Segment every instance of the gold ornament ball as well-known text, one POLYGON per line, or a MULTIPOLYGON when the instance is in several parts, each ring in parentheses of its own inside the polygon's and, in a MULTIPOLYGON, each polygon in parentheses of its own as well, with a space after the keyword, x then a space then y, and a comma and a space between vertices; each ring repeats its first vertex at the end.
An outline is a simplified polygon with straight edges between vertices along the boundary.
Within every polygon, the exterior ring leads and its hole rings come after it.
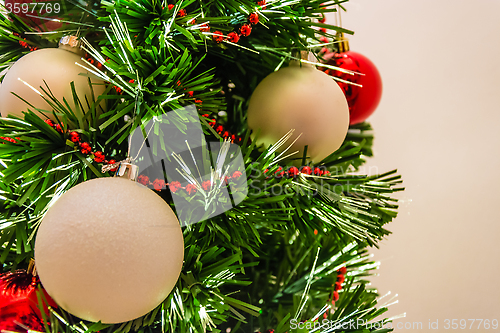
MULTIPOLYGON (((29 108, 36 113, 30 106, 11 92, 13 92, 24 99, 37 108, 52 112, 51 108, 38 93, 24 83, 23 80, 44 95, 40 87, 47 90, 44 80, 55 97, 62 103, 64 97, 74 111, 75 109, 70 83, 74 81, 75 89, 86 113, 88 109, 85 97, 91 102, 91 89, 88 83, 88 77, 78 74, 88 72, 75 63, 84 64, 79 55, 61 48, 47 48, 34 51, 20 58, 8 71, 0 88, 0 113, 2 117, 12 115, 23 118, 22 112, 29 108)), ((92 82, 100 85, 93 85, 94 94, 96 98, 105 91, 104 81, 93 77, 92 82)), ((45 113, 50 119, 55 120, 51 113, 45 113)))
MULTIPOLYGON (((293 64, 269 75, 257 86, 249 102, 248 117, 248 124, 254 135, 261 129, 256 143, 268 146, 277 142, 292 129, 296 130, 294 140, 298 135, 302 134, 289 152, 300 151, 292 157, 302 157, 304 146, 308 146, 307 155, 315 162, 321 161, 339 148, 345 139, 349 125, 349 108, 344 94, 339 86, 331 77, 311 66, 301 66, 293 64)), ((280 151, 284 150, 289 145, 285 144, 280 151)))
POLYGON ((184 248, 183 234, 178 220, 169 205, 151 190, 135 182, 126 179, 114 177, 94 179, 77 185, 61 196, 50 208, 41 222, 36 238, 35 247, 36 266, 42 285, 59 306, 70 313, 85 320, 110 324, 130 321, 145 315, 164 301, 176 284, 183 264, 184 248))

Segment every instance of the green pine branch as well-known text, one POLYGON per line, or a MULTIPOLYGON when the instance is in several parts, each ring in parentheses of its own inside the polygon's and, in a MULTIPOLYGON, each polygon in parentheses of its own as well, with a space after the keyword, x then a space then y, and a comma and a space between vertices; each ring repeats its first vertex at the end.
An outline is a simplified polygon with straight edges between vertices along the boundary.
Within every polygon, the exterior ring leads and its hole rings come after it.
MULTIPOLYGON (((231 326, 233 332, 251 333, 274 328, 279 333, 290 332, 292 319, 312 322, 326 314, 327 318, 341 323, 351 320, 388 322, 378 318, 387 308, 377 308, 378 293, 366 287, 368 278, 378 265, 368 259, 367 249, 389 234, 385 226, 397 216, 398 203, 392 194, 402 190, 400 176, 393 171, 379 175, 353 175, 372 154, 373 134, 368 123, 352 126, 342 147, 316 166, 331 173, 323 176, 302 174, 295 178, 279 177, 280 173, 297 164, 307 165, 307 153, 292 160, 281 160, 275 147, 256 147, 246 125, 246 110, 251 93, 263 78, 296 57, 300 50, 315 50, 322 35, 335 40, 335 32, 353 32, 317 21, 346 1, 268 1, 265 8, 250 0, 180 0, 171 2, 152 0, 118 0, 87 3, 71 2, 61 15, 65 25, 54 34, 41 34, 13 15, 0 14, 0 68, 5 69, 29 51, 18 42, 24 42, 33 47, 54 47, 59 37, 70 31, 84 37, 87 52, 104 66, 100 69, 88 62, 85 66, 107 83, 105 93, 85 101, 78 99, 73 87, 73 109, 66 100, 56 101, 48 86, 41 87, 49 107, 43 111, 27 104, 23 119, 0 118, 0 136, 14 139, 0 141, 0 260, 4 271, 24 267, 33 254, 36 229, 52 201, 77 184, 92 178, 111 175, 100 173, 100 166, 69 140, 68 131, 75 131, 95 149, 119 160, 127 157, 127 139, 134 129, 143 126, 154 117, 196 103, 205 135, 213 139, 221 139, 201 115, 208 114, 235 134, 245 136, 242 147, 249 194, 241 204, 223 214, 184 228, 186 248, 184 268, 176 287, 165 301, 144 317, 118 325, 83 322, 60 309, 52 309, 45 331, 60 332, 220 332, 231 326), (259 13, 260 23, 252 27, 252 33, 237 43, 215 42, 213 32, 218 30, 225 34, 238 30, 253 12, 259 13), (333 285, 343 264, 349 269, 339 300, 332 305, 333 285), (54 117, 64 131, 58 132, 44 121, 49 116, 54 117), (320 32, 317 28, 325 28, 334 32, 320 32)), ((172 119, 179 128, 183 128, 185 119, 181 116, 172 119)), ((349 331, 367 332, 376 330, 366 325, 349 331)))

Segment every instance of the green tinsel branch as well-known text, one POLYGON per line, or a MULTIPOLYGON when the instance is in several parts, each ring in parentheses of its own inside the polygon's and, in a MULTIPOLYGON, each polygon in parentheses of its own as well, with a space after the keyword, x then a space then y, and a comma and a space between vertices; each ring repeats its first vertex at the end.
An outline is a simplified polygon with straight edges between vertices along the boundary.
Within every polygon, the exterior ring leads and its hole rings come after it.
MULTIPOLYGON (((47 331, 80 332, 220 332, 229 326, 233 332, 253 332, 272 328, 279 332, 290 331, 290 319, 312 320, 320 314, 339 322, 362 318, 367 322, 376 318, 385 311, 384 307, 376 309, 377 293, 366 288, 366 278, 377 265, 369 260, 365 246, 373 246, 390 232, 383 227, 396 216, 397 202, 390 194, 400 191, 400 178, 395 171, 380 175, 354 176, 350 173, 359 169, 367 156, 371 156, 372 135, 368 124, 353 125, 343 146, 315 167, 330 171, 328 176, 300 174, 296 177, 275 177, 275 173, 293 166, 295 162, 280 159, 275 147, 256 147, 254 142, 247 146, 249 135, 246 126, 246 106, 252 91, 262 78, 283 65, 300 50, 312 50, 318 45, 320 36, 335 38, 335 34, 317 31, 319 27, 349 33, 344 29, 317 21, 344 1, 268 1, 265 8, 247 0, 201 1, 177 1, 170 10, 166 1, 142 0, 133 1, 119 0, 114 2, 91 3, 76 20, 68 11, 62 14, 62 20, 74 21, 69 29, 75 31, 84 24, 91 26, 89 30, 80 30, 88 52, 104 66, 101 71, 87 62, 86 67, 110 83, 104 94, 86 105, 91 111, 72 110, 65 101, 56 101, 50 93, 50 87, 42 87, 52 110, 29 109, 23 119, 0 119, 0 136, 13 138, 16 142, 0 143, 0 242, 1 246, 0 261, 6 270, 22 267, 33 254, 34 237, 38 224, 52 201, 75 185, 88 179, 104 176, 92 158, 81 153, 68 139, 68 125, 107 155, 125 158, 127 153, 126 139, 135 128, 143 125, 153 117, 196 102, 200 114, 209 113, 239 135, 246 135, 242 148, 250 192, 245 201, 221 215, 184 228, 186 250, 184 267, 176 288, 160 306, 142 318, 118 326, 82 322, 60 309, 51 311, 47 331), (214 41, 213 32, 219 29, 224 35, 240 28, 254 11, 259 14, 260 22, 248 37, 235 44, 214 41), (337 277, 337 269, 344 265, 348 268, 348 273, 338 301, 332 305, 332 284, 337 277), (48 113, 57 117, 62 133, 45 123, 43 115, 48 113), (206 23, 211 27, 210 33, 201 29, 206 23), (124 93, 116 92, 112 85, 119 87, 124 93), (97 113, 102 102, 107 106, 97 113), (228 112, 218 116, 219 110, 228 112)), ((18 41, 23 41, 35 47, 53 47, 59 32, 52 35, 37 33, 16 17, 2 15, 0 26, 0 68, 9 68, 13 62, 28 52, 18 41)), ((212 128, 200 117, 205 133, 217 137, 212 128)), ((360 327, 356 332, 375 331, 368 327, 360 327)), ((80 3, 74 3, 76 9, 82 10, 80 3)))

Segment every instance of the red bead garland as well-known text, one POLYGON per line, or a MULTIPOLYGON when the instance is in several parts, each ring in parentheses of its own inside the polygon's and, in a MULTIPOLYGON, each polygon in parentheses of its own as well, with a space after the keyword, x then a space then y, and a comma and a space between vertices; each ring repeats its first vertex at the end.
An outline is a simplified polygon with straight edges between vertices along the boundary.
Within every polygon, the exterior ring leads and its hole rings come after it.
MULTIPOLYGON (((225 37, 221 31, 215 31, 213 34, 213 39, 216 43, 220 43, 224 41, 228 41, 232 43, 239 43, 241 36, 247 37, 251 34, 252 30, 252 25, 258 24, 260 20, 259 14, 255 12, 248 15, 248 23, 244 23, 239 29, 238 32, 236 31, 231 32, 225 37)), ((207 23, 204 23, 200 29, 200 31, 205 32, 211 31, 207 23)))
POLYGON ((220 43, 224 40, 224 36, 222 32, 220 31, 215 31, 213 37, 213 38, 216 43, 220 43))
POLYGON ((251 13, 248 18, 248 21, 252 24, 254 25, 259 23, 259 17, 258 13, 251 13))
POLYGON ((193 194, 197 192, 197 190, 196 186, 192 184, 188 184, 185 189, 186 191, 189 195, 193 194))
POLYGON ((149 185, 149 177, 144 175, 139 175, 137 179, 137 182, 141 184, 146 186, 149 185))
MULTIPOLYGON (((5 141, 13 143, 17 143, 18 142, 14 139, 9 137, 0 137, 0 139, 5 141)), ((0 142, 0 144, 6 144, 6 142, 0 142)))
POLYGON ((82 153, 86 155, 90 154, 92 149, 91 149, 90 145, 86 142, 82 142, 84 143, 80 143, 80 148, 82 153))
POLYGON ((250 25, 246 24, 244 24, 240 29, 241 36, 242 35, 244 36, 247 37, 251 34, 252 28, 250 25))
POLYGON ((240 41, 240 37, 236 32, 232 32, 228 34, 228 40, 233 43, 238 43, 239 39, 240 41))
POLYGON ((208 32, 210 31, 210 27, 208 23, 204 23, 200 26, 199 30, 202 32, 208 32))
POLYGON ((164 180, 156 179, 152 184, 155 190, 159 191, 163 189, 164 188, 166 184, 164 180))
MULTIPOLYGON (((22 39, 24 40, 20 40, 19 43, 23 48, 28 49, 31 51, 35 51, 38 50, 38 47, 34 47, 29 45, 26 41, 28 39, 24 38, 22 39)), ((14 31, 13 35, 17 37, 21 38, 21 35, 19 33, 15 33, 14 31)))
POLYGON ((311 167, 307 166, 303 166, 300 170, 300 173, 307 174, 307 175, 311 175, 312 173, 312 171, 311 167))
POLYGON ((73 131, 69 133, 70 141, 72 141, 74 143, 78 143, 80 141, 80 137, 78 133, 73 131))
MULTIPOLYGON (((309 166, 302 166, 300 169, 296 167, 291 167, 285 172, 281 166, 275 171, 274 175, 276 178, 280 178, 286 176, 286 178, 295 178, 301 174, 310 175, 314 174, 316 176, 328 176, 330 173, 330 171, 324 170, 316 166, 313 173, 313 169, 309 166)), ((273 176, 268 176, 269 169, 265 169, 264 173, 267 177, 265 178, 268 179, 273 176)))
POLYGON ((98 163, 101 163, 105 161, 105 156, 103 152, 99 151, 98 151, 94 153, 94 161, 98 163))
POLYGON ((332 304, 334 305, 339 299, 339 294, 338 292, 342 290, 342 283, 344 283, 345 279, 345 275, 347 272, 347 270, 345 266, 344 266, 337 270, 337 280, 334 285, 331 285, 335 288, 332 294, 332 304))
MULTIPOLYGON (((182 185, 179 181, 175 181, 168 183, 161 179, 155 179, 152 183, 147 175, 140 174, 137 179, 137 182, 145 186, 152 186, 154 190, 159 191, 163 190, 167 188, 173 193, 176 193, 180 190, 184 190, 189 195, 194 195, 198 190, 196 186, 192 184, 189 184, 184 187, 182 185)), ((235 171, 232 175, 226 176, 225 181, 226 185, 232 179, 239 179, 243 174, 239 171, 235 171)), ((214 184, 209 180, 202 182, 201 187, 206 191, 210 191, 214 184)))
POLYGON ((299 169, 296 167, 291 167, 290 169, 289 167, 288 173, 288 177, 293 178, 297 177, 299 173, 299 169))
MULTIPOLYGON (((187 16, 187 11, 184 9, 180 9, 177 14, 177 17, 183 17, 187 16)), ((169 11, 173 10, 175 6, 174 4, 168 4, 168 6, 167 7, 169 11)))
POLYGON ((180 182, 178 181, 174 181, 168 184, 169 188, 172 193, 176 193, 181 187, 182 189, 182 186, 180 182))
POLYGON ((230 139, 232 143, 234 143, 238 144, 242 143, 242 137, 236 135, 231 133, 230 132, 225 130, 223 126, 217 123, 215 119, 211 119, 209 118, 209 114, 203 114, 202 116, 209 119, 209 124, 222 138, 226 139, 230 139))
MULTIPOLYGON (((116 163, 114 159, 107 161, 104 153, 100 151, 96 151, 92 154, 92 148, 88 142, 82 142, 79 132, 72 131, 68 133, 68 137, 71 142, 75 143, 75 147, 80 150, 81 153, 85 155, 93 155, 93 158, 96 163, 104 163, 108 165, 112 165, 116 163)), ((55 124, 52 120, 48 119, 44 122, 53 128, 59 133, 64 134, 64 130, 62 128, 60 124, 55 124)), ((114 168, 109 171, 115 172, 118 168, 114 168)))
POLYGON ((209 191, 211 189, 212 185, 211 181, 207 180, 208 181, 204 181, 201 185, 202 187, 205 191, 209 191))

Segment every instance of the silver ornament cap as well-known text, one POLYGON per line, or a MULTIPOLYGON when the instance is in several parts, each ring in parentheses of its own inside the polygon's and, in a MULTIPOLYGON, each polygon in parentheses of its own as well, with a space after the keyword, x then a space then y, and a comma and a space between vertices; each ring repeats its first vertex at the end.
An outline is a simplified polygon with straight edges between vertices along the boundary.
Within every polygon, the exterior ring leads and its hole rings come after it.
POLYGON ((123 161, 125 162, 121 162, 116 172, 115 177, 118 177, 127 179, 135 182, 138 176, 139 170, 138 166, 131 163, 127 161, 123 161))
POLYGON ((83 55, 84 53, 83 49, 81 47, 82 44, 78 37, 71 35, 66 35, 61 38, 59 42, 59 48, 62 49, 75 53, 79 55, 83 55))

